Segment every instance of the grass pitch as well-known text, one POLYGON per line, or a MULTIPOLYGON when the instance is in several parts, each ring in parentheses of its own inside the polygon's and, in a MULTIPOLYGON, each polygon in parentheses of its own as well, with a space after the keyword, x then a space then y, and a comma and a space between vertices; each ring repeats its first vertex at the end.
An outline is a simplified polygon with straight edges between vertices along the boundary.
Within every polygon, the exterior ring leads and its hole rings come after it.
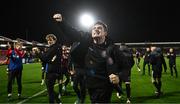
MULTIPOLYGON (((139 73, 135 65, 134 66, 132 70, 131 79, 131 94, 132 100, 131 98, 132 103, 180 103, 180 79, 179 77, 177 78, 170 76, 170 70, 169 68, 167 59, 166 58, 167 68, 168 66, 167 73, 162 72, 162 87, 163 95, 158 99, 156 98, 154 93, 155 89, 152 83, 151 82, 151 78, 147 73, 147 69, 146 71, 146 75, 142 76, 142 71, 140 72, 139 73)), ((7 100, 7 81, 6 66, 0 66, 0 103, 20 103, 18 102, 25 103, 48 103, 48 98, 45 84, 44 86, 40 86, 41 80, 41 64, 37 63, 32 63, 34 64, 26 64, 22 65, 24 66, 22 77, 22 87, 23 85, 22 92, 22 98, 18 100, 17 93, 17 85, 16 81, 14 82, 13 87, 13 95, 10 101, 7 100)), ((69 82, 67 89, 68 93, 70 94, 66 96, 62 96, 62 102, 65 103, 74 103, 76 99, 76 95, 73 90, 72 87, 69 82)), ((126 96, 125 87, 123 83, 123 86, 124 94, 121 100, 116 97, 116 91, 114 91, 112 98, 112 103, 125 103, 126 101, 126 96)), ((177 69, 180 74, 180 57, 177 57, 177 69)), ((90 103, 89 96, 87 95, 85 103, 90 103)), ((141 58, 141 70, 142 68, 142 64, 143 60, 141 58)), ((55 90, 58 91, 58 87, 55 87, 55 90)))

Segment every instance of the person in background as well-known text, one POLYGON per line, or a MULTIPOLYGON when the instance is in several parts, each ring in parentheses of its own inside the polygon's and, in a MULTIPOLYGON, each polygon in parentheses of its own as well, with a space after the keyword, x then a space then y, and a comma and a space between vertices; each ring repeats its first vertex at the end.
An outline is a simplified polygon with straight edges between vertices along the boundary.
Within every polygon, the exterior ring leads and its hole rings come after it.
POLYGON ((162 83, 161 79, 162 75, 162 66, 163 64, 165 70, 167 68, 164 57, 161 51, 161 49, 153 46, 151 48, 150 58, 150 62, 152 66, 152 82, 154 85, 156 89, 155 93, 158 98, 159 98, 162 93, 161 91, 162 83))
POLYGON ((146 51, 144 55, 143 56, 144 61, 143 62, 143 71, 142 75, 145 75, 145 68, 147 64, 148 66, 148 75, 150 76, 151 75, 150 68, 149 58, 151 50, 150 52, 150 48, 146 48, 146 51))
MULTIPOLYGON (((41 66, 42 71, 41 78, 41 85, 44 85, 45 79, 45 73, 46 63, 42 61, 41 63, 42 67, 41 66)), ((44 48, 44 50, 40 52, 42 52, 42 54, 46 53, 47 49, 48 48, 44 48)))
MULTIPOLYGON (((85 70, 83 66, 77 64, 81 63, 80 62, 78 63, 75 61, 79 59, 76 56, 75 58, 75 54, 73 54, 74 49, 76 49, 79 43, 78 42, 74 42, 72 45, 72 47, 70 51, 69 63, 71 70, 68 72, 70 72, 73 83, 73 89, 75 92, 77 96, 77 100, 76 98, 75 104, 84 103, 86 95, 86 85, 85 74, 85 70)), ((80 61, 81 61, 83 60, 78 60, 80 61)))
POLYGON ((173 69, 174 71, 177 79, 178 76, 178 73, 176 67, 176 53, 175 53, 173 48, 170 48, 168 54, 167 52, 167 57, 169 60, 169 66, 170 68, 171 76, 173 76, 173 69))
POLYGON ((131 81, 131 70, 134 65, 135 62, 134 59, 133 55, 129 48, 123 43, 119 46, 121 47, 117 46, 116 46, 113 48, 108 49, 108 54, 113 54, 108 56, 116 56, 113 59, 113 60, 117 66, 117 70, 116 74, 117 72, 119 77, 120 82, 118 84, 114 84, 115 88, 117 91, 117 97, 120 98, 121 98, 121 94, 123 94, 121 88, 122 90, 122 82, 124 82, 126 86, 126 89, 127 99, 126 103, 131 103, 131 85, 130 87, 131 81), (110 50, 112 51, 109 51, 110 50))
POLYGON ((7 74, 8 72, 8 82, 7 86, 8 98, 11 98, 12 94, 12 83, 15 78, 16 78, 18 87, 18 96, 19 100, 21 98, 22 88, 22 72, 23 68, 22 59, 24 55, 24 52, 22 50, 22 43, 19 42, 15 43, 15 45, 14 49, 11 47, 13 49, 9 50, 8 56, 10 60, 8 67, 7 74))
POLYGON ((140 53, 137 49, 135 54, 136 56, 135 55, 136 60, 135 63, 136 61, 136 65, 139 72, 141 71, 140 66, 140 59, 141 61, 140 56, 141 54, 140 53))
POLYGON ((35 47, 32 49, 35 54, 41 59, 41 61, 46 63, 46 67, 45 70, 46 74, 45 81, 47 87, 49 99, 49 103, 55 103, 56 100, 56 103, 61 103, 61 101, 58 97, 58 95, 54 90, 54 86, 57 79, 58 81, 58 78, 62 75, 61 70, 61 44, 58 43, 57 41, 58 41, 55 35, 53 34, 48 34, 47 36, 46 34, 46 39, 49 46, 47 51, 46 52, 42 54, 41 52, 40 54, 40 50, 36 47, 35 47))
POLYGON ((64 94, 67 94, 67 89, 66 88, 70 80, 70 76, 68 71, 69 71, 68 67, 69 69, 68 64, 68 60, 70 51, 70 47, 69 47, 65 45, 63 45, 62 48, 62 61, 61 59, 62 67, 61 65, 62 69, 63 76, 64 74, 66 78, 63 88, 62 86, 63 91, 64 89, 64 94))

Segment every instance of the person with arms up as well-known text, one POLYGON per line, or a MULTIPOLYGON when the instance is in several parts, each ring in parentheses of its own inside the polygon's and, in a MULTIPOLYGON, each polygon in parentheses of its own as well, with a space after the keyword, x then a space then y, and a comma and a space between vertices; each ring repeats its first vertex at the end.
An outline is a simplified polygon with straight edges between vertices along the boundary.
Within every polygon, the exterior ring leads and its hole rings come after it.
POLYGON ((21 42, 17 42, 16 44, 15 42, 15 47, 13 48, 12 46, 10 51, 9 49, 9 51, 8 56, 10 60, 8 67, 7 74, 8 72, 8 82, 7 86, 8 98, 11 98, 12 94, 12 83, 15 78, 16 78, 18 86, 18 98, 22 97, 21 96, 22 90, 22 72, 23 68, 22 59, 24 55, 24 52, 22 50, 22 44, 21 42))
POLYGON ((77 46, 73 49, 73 46, 72 49, 74 51, 71 51, 71 57, 73 57, 73 64, 81 67, 82 68, 82 72, 85 72, 86 87, 87 87, 90 97, 91 103, 109 103, 111 102, 112 88, 112 83, 119 83, 119 77, 115 73, 111 73, 111 66, 113 66, 113 61, 111 57, 107 56, 106 50, 108 46, 112 45, 112 41, 110 39, 108 35, 108 31, 107 26, 103 22, 99 21, 94 24, 91 29, 91 34, 78 31, 67 24, 62 18, 61 14, 57 13, 53 17, 56 22, 62 31, 71 40, 75 42, 78 42, 77 46))

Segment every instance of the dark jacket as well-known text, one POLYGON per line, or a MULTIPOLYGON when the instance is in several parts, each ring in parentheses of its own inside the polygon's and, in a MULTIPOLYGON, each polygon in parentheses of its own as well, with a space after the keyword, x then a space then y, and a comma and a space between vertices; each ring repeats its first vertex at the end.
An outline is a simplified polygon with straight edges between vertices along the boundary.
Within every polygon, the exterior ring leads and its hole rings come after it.
POLYGON ((46 52, 42 54, 43 53, 38 54, 38 55, 41 60, 41 61, 46 63, 46 67, 45 69, 47 73, 60 73, 61 71, 61 46, 59 44, 55 44, 51 46, 50 46, 48 50, 46 51, 48 52, 46 52))
POLYGON ((63 22, 58 23, 56 22, 59 27, 59 31, 65 35, 59 37, 63 37, 70 40, 67 40, 73 42, 73 44, 70 51, 70 56, 71 60, 75 66, 76 67, 84 68, 85 66, 85 56, 87 52, 88 48, 91 44, 92 39, 91 39, 90 35, 91 36, 88 32, 85 32, 79 31, 72 27, 64 20, 63 22))
POLYGON ((145 53, 144 62, 149 63, 150 58, 150 54, 151 52, 150 51, 146 51, 145 53))
POLYGON ((176 56, 175 52, 170 52, 168 56, 167 54, 167 58, 169 59, 169 65, 175 65, 176 63, 176 56))
POLYGON ((128 50, 128 47, 123 45, 119 47, 120 46, 113 45, 113 46, 111 45, 108 49, 108 54, 111 54, 108 56, 111 56, 113 58, 115 65, 113 65, 114 69, 113 71, 115 71, 112 73, 118 73, 119 75, 128 73, 130 72, 135 62, 133 56, 132 52, 131 52, 129 48, 128 50))
POLYGON ((87 78, 86 80, 88 88, 100 88, 106 86, 111 85, 109 81, 109 75, 114 72, 114 68, 116 67, 112 66, 115 64, 113 62, 109 62, 108 58, 110 57, 106 55, 108 54, 107 53, 106 49, 108 48, 109 44, 105 44, 105 43, 100 45, 92 44, 93 45, 88 48, 88 51, 85 58, 86 67, 87 75, 86 74, 87 78))
POLYGON ((61 22, 63 23, 58 23, 62 32, 72 41, 75 42, 72 47, 71 50, 70 54, 72 62, 74 63, 75 67, 79 67, 83 69, 85 69, 87 86, 89 88, 94 88, 106 86, 110 84, 109 82, 108 71, 109 65, 107 69, 107 67, 106 58, 102 57, 102 52, 106 51, 106 48, 112 43, 109 38, 107 38, 105 43, 101 45, 97 45, 93 44, 92 40, 91 35, 90 33, 81 32, 69 26, 66 22, 61 22), (93 64, 89 64, 91 63, 92 60, 93 62, 93 64))
POLYGON ((10 58, 10 64, 9 62, 8 69, 11 71, 18 70, 22 70, 23 68, 22 59, 24 55, 24 53, 21 53, 19 50, 15 49, 14 50, 10 50, 12 51, 8 53, 10 54, 8 54, 10 58))
POLYGON ((160 52, 157 48, 156 50, 150 53, 150 62, 152 66, 152 70, 162 70, 162 64, 164 67, 164 69, 168 69, 167 68, 164 57, 162 53, 163 52, 160 52))

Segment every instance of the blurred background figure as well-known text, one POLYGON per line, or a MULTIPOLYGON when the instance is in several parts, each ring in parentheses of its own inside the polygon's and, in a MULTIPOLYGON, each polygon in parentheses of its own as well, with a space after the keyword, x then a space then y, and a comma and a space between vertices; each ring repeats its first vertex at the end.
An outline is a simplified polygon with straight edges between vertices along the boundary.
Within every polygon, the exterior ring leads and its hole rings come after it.
POLYGON ((150 72, 150 62, 149 61, 150 51, 151 53, 150 48, 146 48, 146 51, 144 55, 143 56, 144 61, 143 62, 143 71, 142 75, 145 75, 145 68, 147 64, 148 66, 148 75, 150 76, 151 75, 150 72))
POLYGON ((139 72, 141 71, 140 66, 140 59, 141 61, 140 56, 141 54, 140 53, 137 49, 136 51, 135 56, 136 59, 135 60, 137 68, 139 72))
POLYGON ((155 47, 151 47, 150 60, 150 62, 152 66, 152 82, 154 85, 156 89, 155 93, 157 98, 159 98, 162 93, 161 90, 162 83, 161 79, 162 75, 162 64, 164 67, 164 69, 167 69, 164 57, 162 53, 160 48, 155 47))
MULTIPOLYGON (((44 85, 45 79, 45 74, 46 62, 42 60, 41 65, 42 65, 41 70, 42 68, 41 81, 41 85, 44 85)), ((43 52, 42 50, 41 53, 43 54, 47 52, 47 48, 44 48, 43 52)))
MULTIPOLYGON (((68 84, 70 80, 70 75, 68 71, 69 70, 68 67, 69 69, 68 64, 68 60, 70 52, 70 50, 71 48, 65 45, 63 45, 62 48, 62 52, 61 67, 63 76, 67 77, 66 78, 65 81, 63 81, 63 85, 64 84, 62 88, 63 92, 64 90, 64 95, 68 94, 67 93, 66 87, 68 84)), ((60 78, 63 80, 63 79, 65 77, 60 78)))
POLYGON ((16 42, 14 48, 12 45, 11 48, 9 48, 8 52, 7 57, 9 57, 10 62, 9 62, 7 70, 8 78, 7 90, 8 92, 8 99, 11 98, 12 94, 12 84, 14 79, 16 78, 18 87, 18 98, 22 97, 21 96, 22 88, 22 72, 23 68, 22 59, 24 56, 24 51, 22 51, 22 43, 18 42, 16 42))
POLYGON ((172 77, 173 75, 173 69, 174 71, 177 79, 178 76, 178 73, 176 67, 176 53, 175 53, 173 48, 170 48, 168 54, 167 52, 167 57, 169 60, 169 66, 171 74, 172 77))

